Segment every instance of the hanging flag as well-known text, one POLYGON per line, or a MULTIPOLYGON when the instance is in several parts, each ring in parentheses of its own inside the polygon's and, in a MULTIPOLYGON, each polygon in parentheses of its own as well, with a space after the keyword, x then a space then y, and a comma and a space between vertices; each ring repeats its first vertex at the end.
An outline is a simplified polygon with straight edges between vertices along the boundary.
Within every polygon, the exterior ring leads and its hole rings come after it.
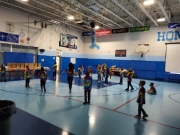
POLYGON ((95 34, 95 32, 84 32, 83 31, 82 36, 94 36, 95 34))
POLYGON ((150 26, 141 26, 139 27, 130 27, 130 32, 140 32, 149 31, 150 30, 150 26))
POLYGON ((180 23, 169 23, 168 26, 168 28, 175 28, 173 29, 177 28, 180 28, 180 23))
POLYGON ((129 28, 123 28, 119 29, 112 29, 112 34, 114 34, 125 33, 129 32, 129 28))
POLYGON ((111 35, 109 34, 111 34, 111 30, 100 30, 96 31, 96 36, 111 35))

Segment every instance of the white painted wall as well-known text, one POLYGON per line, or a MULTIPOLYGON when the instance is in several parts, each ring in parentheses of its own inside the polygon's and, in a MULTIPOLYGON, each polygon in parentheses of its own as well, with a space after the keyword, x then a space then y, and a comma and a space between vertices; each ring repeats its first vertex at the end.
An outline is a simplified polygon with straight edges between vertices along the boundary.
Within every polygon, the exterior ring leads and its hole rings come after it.
MULTIPOLYGON (((170 31, 174 31, 176 30, 169 29, 166 27, 158 27, 154 28, 150 28, 150 31, 144 32, 129 33, 113 34, 105 36, 102 36, 96 37, 96 44, 100 46, 100 50, 94 49, 90 49, 89 47, 91 44, 91 37, 85 37, 84 42, 84 51, 85 55, 83 55, 87 58, 92 58, 99 59, 97 58, 104 59, 116 59, 135 60, 142 60, 161 61, 165 61, 165 57, 166 47, 165 43, 170 42, 168 41, 157 41, 158 37, 158 32, 161 32, 166 31, 164 32, 170 31), (139 54, 135 52, 135 50, 138 45, 139 44, 149 44, 149 53, 148 51, 145 55, 145 57, 141 58, 139 54), (115 50, 125 50, 123 49, 127 50, 127 57, 123 58, 124 57, 115 57, 115 50)), ((170 34, 169 33, 168 38, 171 38, 172 35, 170 34)), ((178 38, 178 41, 170 41, 172 42, 176 42, 180 41, 178 38)), ((165 37, 166 39, 166 34, 165 37)))
MULTIPOLYGON (((59 46, 59 37, 56 32, 54 28, 50 25, 46 28, 48 29, 43 28, 42 30, 40 22, 36 25, 38 26, 34 26, 34 20, 40 20, 36 18, 31 16, 30 15, 29 19, 31 23, 29 25, 29 33, 30 41, 28 45, 27 40, 25 40, 25 43, 18 43, 27 46, 33 46, 41 48, 46 50, 46 52, 55 52, 56 50, 57 49, 62 50, 62 55, 67 53, 76 54, 82 55, 84 50, 83 49, 83 37, 81 36, 82 34, 81 32, 73 29, 62 27, 62 28, 65 33, 66 34, 70 34, 78 37, 78 44, 77 42, 78 49, 76 50, 72 49, 70 52, 68 48, 60 47, 59 46), (50 46, 52 46, 51 50, 50 47, 50 46)), ((0 7, 0 18, 1 16, 0 23, 0 31, 2 32, 6 32, 6 21, 11 22, 13 22, 15 26, 14 25, 14 30, 13 34, 19 34, 22 30, 25 34, 25 39, 27 39, 28 35, 28 15, 8 9, 0 7)))

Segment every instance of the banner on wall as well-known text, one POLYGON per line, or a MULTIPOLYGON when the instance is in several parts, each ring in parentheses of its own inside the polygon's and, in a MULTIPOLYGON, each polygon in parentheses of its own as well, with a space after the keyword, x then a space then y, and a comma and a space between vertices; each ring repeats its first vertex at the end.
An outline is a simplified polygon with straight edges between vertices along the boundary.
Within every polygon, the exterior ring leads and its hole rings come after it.
POLYGON ((94 36, 95 34, 95 32, 83 32, 82 35, 82 36, 86 37, 84 36, 94 36))
POLYGON ((109 34, 111 34, 111 30, 100 30, 96 31, 96 36, 111 35, 109 34))
POLYGON ((173 29, 177 28, 180 28, 180 23, 169 23, 168 26, 168 28, 175 28, 173 29))
POLYGON ((0 41, 7 42, 15 43, 19 43, 19 35, 7 33, 5 32, 0 32, 0 41))
POLYGON ((150 30, 150 26, 141 26, 139 27, 130 27, 130 32, 140 32, 149 31, 150 30))
POLYGON ((112 29, 112 34, 114 34, 125 33, 129 32, 129 28, 123 28, 119 29, 112 29))
POLYGON ((116 50, 115 53, 115 57, 126 57, 126 50, 116 50))
POLYGON ((64 47, 73 49, 77 49, 77 43, 78 37, 76 36, 71 35, 67 34, 60 34, 60 38, 59 45, 60 47, 64 47))

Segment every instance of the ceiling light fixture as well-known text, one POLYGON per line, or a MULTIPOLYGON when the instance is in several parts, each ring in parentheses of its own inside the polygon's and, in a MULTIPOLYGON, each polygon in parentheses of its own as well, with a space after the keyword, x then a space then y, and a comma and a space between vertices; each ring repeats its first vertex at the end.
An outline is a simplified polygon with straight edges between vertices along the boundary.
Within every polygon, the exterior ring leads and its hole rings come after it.
POLYGON ((99 29, 100 27, 99 26, 95 26, 95 29, 99 29))
POLYGON ((154 4, 154 0, 146 0, 142 3, 145 5, 149 5, 154 4))
POLYGON ((68 16, 69 21, 70 20, 74 20, 74 16, 68 16))
POLYGON ((159 22, 163 22, 167 19, 163 18, 158 18, 157 21, 159 22))
POLYGON ((28 0, 20 0, 24 2, 30 1, 28 0))

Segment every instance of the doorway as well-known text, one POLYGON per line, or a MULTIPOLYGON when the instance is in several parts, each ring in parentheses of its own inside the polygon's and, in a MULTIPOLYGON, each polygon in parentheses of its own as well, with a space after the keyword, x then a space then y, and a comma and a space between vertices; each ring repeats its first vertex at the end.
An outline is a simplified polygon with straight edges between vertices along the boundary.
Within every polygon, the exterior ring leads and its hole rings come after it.
POLYGON ((62 51, 58 50, 56 52, 56 61, 57 67, 57 71, 58 73, 61 69, 61 54, 60 56, 61 52, 62 51))

